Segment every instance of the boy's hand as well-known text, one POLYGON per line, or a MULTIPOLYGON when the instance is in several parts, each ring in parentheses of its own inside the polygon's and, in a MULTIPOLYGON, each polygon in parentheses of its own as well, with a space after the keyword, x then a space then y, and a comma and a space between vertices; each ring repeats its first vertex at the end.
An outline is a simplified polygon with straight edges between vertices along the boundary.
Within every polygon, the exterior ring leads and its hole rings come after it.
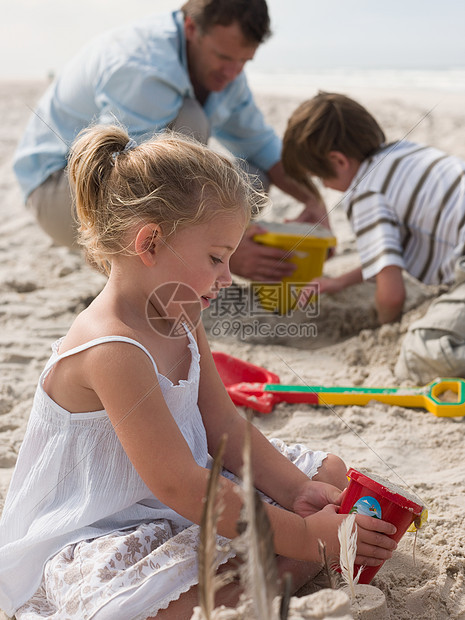
POLYGON ((322 276, 315 279, 305 287, 301 291, 299 299, 303 305, 307 303, 311 297, 317 290, 319 295, 325 293, 332 294, 337 293, 344 289, 359 283, 363 282, 361 268, 355 268, 354 270, 350 271, 333 278, 322 276))
POLYGON ((315 291, 315 289, 321 294, 327 293, 332 294, 339 292, 345 288, 343 282, 338 278, 332 278, 325 276, 320 276, 322 277, 315 278, 310 284, 308 289, 304 288, 302 292, 307 290, 309 294, 315 291))
POLYGON ((337 278, 330 278, 325 276, 321 276, 313 280, 301 289, 298 301, 299 307, 306 308, 307 306, 315 295, 320 295, 325 293, 332 294, 336 293, 345 288, 337 278))

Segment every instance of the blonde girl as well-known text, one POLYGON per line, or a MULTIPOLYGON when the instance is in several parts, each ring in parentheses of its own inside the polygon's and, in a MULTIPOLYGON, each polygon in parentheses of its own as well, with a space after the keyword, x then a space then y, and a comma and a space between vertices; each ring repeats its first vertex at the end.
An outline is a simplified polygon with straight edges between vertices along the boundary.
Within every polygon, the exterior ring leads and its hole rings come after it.
MULTIPOLYGON (((197 144, 169 134, 135 146, 122 128, 96 126, 85 131, 74 144, 68 170, 75 193, 81 240, 92 262, 108 273, 108 282, 98 297, 77 317, 66 336, 53 346, 53 353, 39 381, 30 419, 6 502, 1 527, 0 606, 19 619, 189 619, 196 602, 198 529, 209 472, 209 454, 215 453, 222 435, 227 434, 224 468, 239 475, 245 422, 232 404, 216 370, 199 315, 231 281, 229 263, 252 213, 263 200, 250 186, 233 163, 197 144)), ((318 538, 326 541, 329 552, 337 552, 338 504, 346 481, 344 463, 335 456, 267 440, 256 428, 252 431, 252 452, 256 486, 276 503, 266 505, 282 570, 292 570, 297 588, 307 579, 318 556, 318 538)), ((387 537, 395 528, 384 522, 359 515, 358 563, 377 564, 391 555, 395 543, 387 537)), ((219 523, 219 565, 232 557, 224 543, 235 536, 241 502, 231 475, 222 477, 220 495, 225 507, 219 523)), ((231 584, 219 593, 218 602, 234 606, 239 594, 238 584, 231 584)))

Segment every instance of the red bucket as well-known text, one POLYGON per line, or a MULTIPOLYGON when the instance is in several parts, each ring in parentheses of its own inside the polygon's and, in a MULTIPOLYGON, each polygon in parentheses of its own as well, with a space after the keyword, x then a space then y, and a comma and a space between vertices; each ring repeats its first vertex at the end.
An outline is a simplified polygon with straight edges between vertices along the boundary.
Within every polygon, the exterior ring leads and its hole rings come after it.
MULTIPOLYGON (((350 479, 346 494, 339 510, 341 514, 353 513, 366 515, 386 521, 395 525, 397 529, 396 533, 390 537, 398 543, 414 520, 422 514, 423 506, 405 497, 406 491, 376 476, 372 478, 353 469, 349 469, 347 475, 350 479)), ((365 567, 360 575, 359 584, 369 584, 382 565, 370 567, 365 567)), ((355 575, 360 567, 355 565, 355 575)))

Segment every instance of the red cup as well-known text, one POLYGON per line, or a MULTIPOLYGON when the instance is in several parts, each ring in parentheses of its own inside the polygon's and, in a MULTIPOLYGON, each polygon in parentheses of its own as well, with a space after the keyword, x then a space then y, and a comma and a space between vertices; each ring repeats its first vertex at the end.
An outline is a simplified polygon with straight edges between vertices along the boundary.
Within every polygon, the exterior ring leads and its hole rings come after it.
MULTIPOLYGON (((350 480, 345 496, 339 510, 339 514, 347 514, 351 513, 368 515, 386 521, 395 525, 397 529, 396 534, 389 536, 398 543, 414 520, 421 515, 424 507, 402 495, 403 491, 388 481, 377 478, 376 480, 351 468, 347 474, 350 480)), ((360 575, 359 584, 369 584, 382 565, 365 567, 360 575)), ((359 571, 359 566, 355 565, 355 575, 359 571)))

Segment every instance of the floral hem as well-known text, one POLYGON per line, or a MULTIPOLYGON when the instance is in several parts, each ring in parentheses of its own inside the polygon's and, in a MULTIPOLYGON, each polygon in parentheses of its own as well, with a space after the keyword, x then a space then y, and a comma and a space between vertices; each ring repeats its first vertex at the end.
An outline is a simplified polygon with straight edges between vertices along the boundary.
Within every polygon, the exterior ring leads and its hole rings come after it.
MULTIPOLYGON (((52 620, 65 620, 144 619, 163 609, 198 582, 197 557, 200 527, 193 525, 179 532, 173 531, 173 524, 165 519, 141 524, 130 530, 118 531, 96 539, 88 540, 67 546, 47 562, 41 585, 29 601, 16 611, 16 620, 36 620, 43 617, 52 620)), ((226 538, 219 537, 219 560, 221 564, 234 555, 226 538)))

